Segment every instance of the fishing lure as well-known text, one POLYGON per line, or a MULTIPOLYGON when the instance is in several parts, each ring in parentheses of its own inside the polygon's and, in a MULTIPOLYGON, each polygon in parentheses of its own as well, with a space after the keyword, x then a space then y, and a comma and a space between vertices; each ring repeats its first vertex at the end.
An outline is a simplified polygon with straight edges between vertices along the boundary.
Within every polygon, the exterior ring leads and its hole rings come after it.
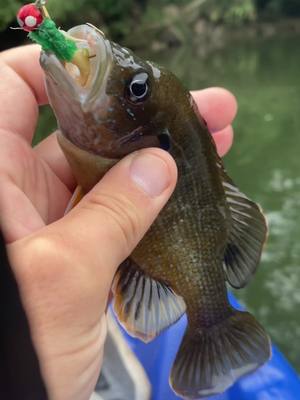
POLYGON ((57 28, 55 22, 51 19, 46 7, 46 0, 38 0, 34 3, 24 5, 19 11, 17 15, 17 20, 21 28, 25 31, 29 33, 29 38, 42 46, 43 51, 53 53, 64 65, 71 64, 77 66, 78 70, 78 79, 83 86, 86 82, 90 73, 90 65, 89 60, 90 54, 88 49, 85 45, 85 43, 81 43, 68 36, 65 32, 57 28))

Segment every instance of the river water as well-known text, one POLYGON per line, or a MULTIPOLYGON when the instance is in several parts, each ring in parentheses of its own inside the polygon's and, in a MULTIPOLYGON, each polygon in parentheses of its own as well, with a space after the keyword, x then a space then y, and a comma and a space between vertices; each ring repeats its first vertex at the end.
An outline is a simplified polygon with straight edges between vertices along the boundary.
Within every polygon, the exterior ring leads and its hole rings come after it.
MULTIPOLYGON (((239 187, 250 197, 261 204, 269 221, 270 235, 259 269, 251 283, 246 288, 236 292, 237 296, 257 317, 270 333, 274 341, 300 372, 300 201, 300 37, 272 37, 274 38, 252 41, 242 41, 213 52, 205 58, 201 54, 201 47, 197 50, 187 47, 153 55, 154 60, 168 67, 180 77, 190 89, 203 88, 209 86, 223 86, 231 90, 237 97, 239 104, 239 112, 234 124, 235 132, 235 143, 230 153, 225 159, 225 164, 230 175, 239 187)), ((48 130, 54 121, 47 114, 41 122, 40 131, 48 130)))

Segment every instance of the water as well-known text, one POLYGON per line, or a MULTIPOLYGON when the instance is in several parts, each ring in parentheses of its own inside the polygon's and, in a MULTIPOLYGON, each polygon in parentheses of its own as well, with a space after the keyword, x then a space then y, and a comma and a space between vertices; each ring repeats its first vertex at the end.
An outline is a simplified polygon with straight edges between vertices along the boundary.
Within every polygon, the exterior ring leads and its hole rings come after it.
MULTIPOLYGON (((151 57, 172 70, 192 89, 213 86, 225 86, 237 96, 239 104, 239 113, 234 125, 236 135, 233 149, 225 160, 226 166, 232 178, 245 193, 262 205, 268 217, 270 228, 270 237, 259 269, 254 279, 246 288, 236 293, 239 298, 258 318, 270 333, 273 339, 296 368, 300 371, 300 196, 300 47, 300 37, 284 38, 277 37, 253 42, 241 42, 214 52, 204 59, 200 55, 202 49, 196 50, 188 47, 151 57)), ((47 115, 40 128, 44 132, 52 123, 47 115)))

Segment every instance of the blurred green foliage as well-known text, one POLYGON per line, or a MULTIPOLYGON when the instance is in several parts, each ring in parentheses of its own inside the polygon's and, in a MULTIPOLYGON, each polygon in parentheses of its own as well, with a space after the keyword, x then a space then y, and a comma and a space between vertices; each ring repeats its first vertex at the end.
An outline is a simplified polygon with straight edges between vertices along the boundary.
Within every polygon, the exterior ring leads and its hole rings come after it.
POLYGON ((281 15, 286 16, 299 16, 300 14, 300 0, 257 0, 255 1, 258 11, 263 13, 266 15, 268 14, 272 16, 272 15, 279 16, 281 15))
POLYGON ((4 0, 0 0, 0 29, 4 28, 12 21, 17 9, 21 6, 22 2, 23 1, 14 0, 10 0, 9 2, 4 0))
POLYGON ((231 24, 239 24, 256 18, 256 9, 253 0, 230 0, 232 1, 224 0, 216 0, 212 1, 206 1, 203 7, 203 13, 213 22, 223 22, 231 24))
MULTIPOLYGON (((70 1, 54 0, 49 0, 48 7, 51 14, 60 24, 69 25, 76 23, 89 21, 103 27, 109 27, 110 34, 114 37, 123 36, 133 31, 142 24, 155 21, 158 25, 161 18, 162 12, 171 10, 171 15, 176 8, 181 14, 181 10, 193 10, 193 15, 204 18, 217 23, 240 24, 246 21, 254 21, 259 15, 275 17, 300 15, 300 0, 74 0, 70 1)), ((8 26, 14 24, 15 15, 21 5, 28 2, 20 0, 0 0, 0 29, 4 29, 8 26)))

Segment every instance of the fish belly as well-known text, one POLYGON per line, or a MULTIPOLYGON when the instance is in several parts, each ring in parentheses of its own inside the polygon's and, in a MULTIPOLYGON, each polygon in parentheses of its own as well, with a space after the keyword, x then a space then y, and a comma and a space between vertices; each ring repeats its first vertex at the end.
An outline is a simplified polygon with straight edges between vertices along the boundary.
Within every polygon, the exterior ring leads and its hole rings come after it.
POLYGON ((172 199, 168 204, 145 237, 132 254, 132 259, 149 275, 155 279, 167 282, 173 289, 177 293, 183 297, 187 307, 188 319, 194 319, 198 325, 203 317, 204 324, 209 320, 222 318, 222 314, 228 312, 228 305, 225 279, 222 262, 228 232, 224 214, 220 210, 219 204, 215 204, 210 201, 206 202, 193 197, 189 192, 178 187, 172 199))

